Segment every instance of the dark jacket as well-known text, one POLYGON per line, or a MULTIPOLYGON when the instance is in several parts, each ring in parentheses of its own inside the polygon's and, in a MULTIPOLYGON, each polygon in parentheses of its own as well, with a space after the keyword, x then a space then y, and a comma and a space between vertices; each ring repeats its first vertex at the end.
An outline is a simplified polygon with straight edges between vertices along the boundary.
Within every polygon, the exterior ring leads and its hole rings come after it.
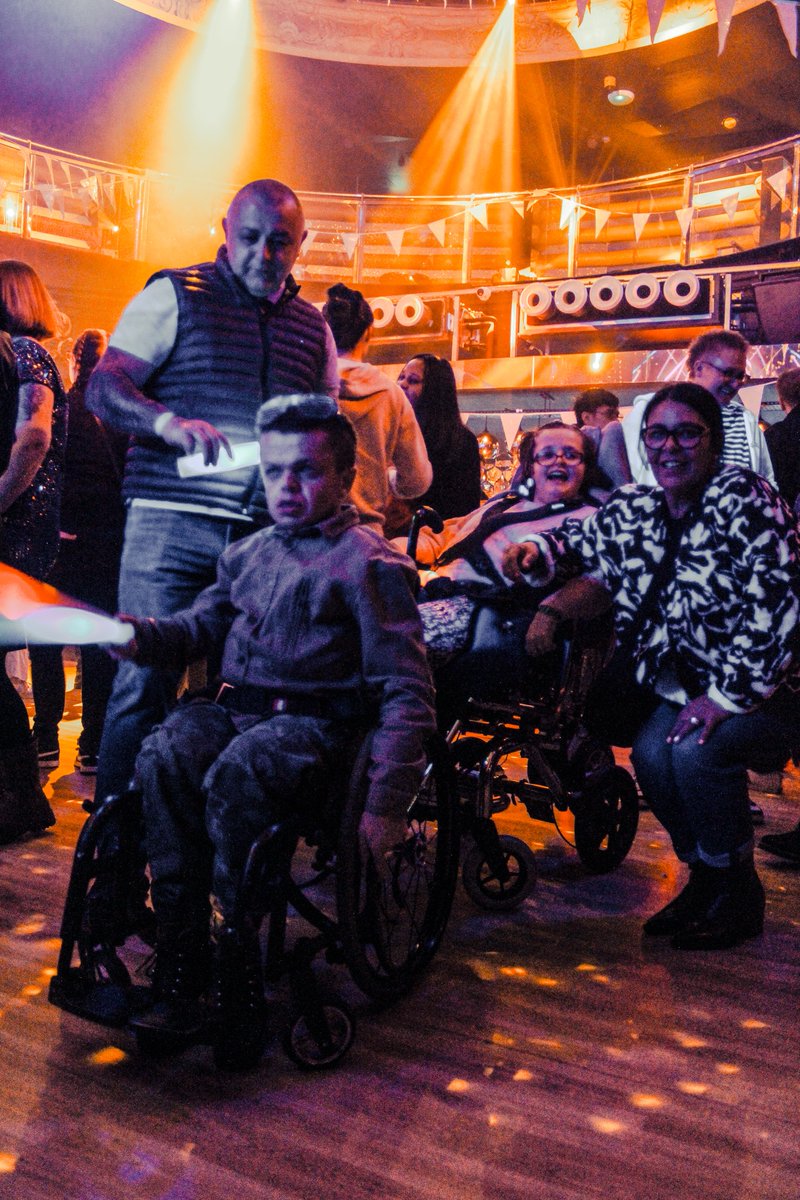
POLYGON ((766 440, 774 470, 779 492, 790 507, 794 507, 800 495, 800 404, 788 412, 784 419, 771 426, 765 433, 766 440))

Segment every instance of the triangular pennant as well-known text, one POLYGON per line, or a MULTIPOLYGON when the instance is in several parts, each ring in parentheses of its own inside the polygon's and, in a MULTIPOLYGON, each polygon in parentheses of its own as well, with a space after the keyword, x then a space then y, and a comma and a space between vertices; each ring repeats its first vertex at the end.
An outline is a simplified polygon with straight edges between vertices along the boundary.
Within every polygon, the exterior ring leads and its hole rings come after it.
POLYGON ((787 166, 779 171, 767 177, 766 181, 775 193, 779 196, 781 200, 785 199, 788 183, 791 176, 791 169, 787 166))
POLYGON ((52 156, 46 154, 41 156, 47 168, 51 185, 55 186, 54 167, 52 156))
POLYGON ((798 5, 790 1, 785 3, 778 0, 772 0, 791 53, 796 58, 798 54, 798 5))
POLYGON ((686 238, 694 213, 694 206, 689 206, 675 210, 675 214, 678 221, 682 237, 686 238))
POLYGON ((402 246, 405 229, 398 229, 396 230, 389 230, 385 231, 387 237, 396 255, 400 254, 402 246))
POLYGON ((500 418, 507 447, 510 454, 513 443, 523 418, 524 413, 511 412, 513 413, 501 413, 500 418))
POLYGON ((306 237, 302 243, 300 252, 301 256, 307 254, 314 242, 319 231, 311 228, 306 228, 306 237))
POLYGON ((462 422, 465 426, 468 425, 469 419, 472 414, 468 412, 461 411, 460 415, 462 422))
POLYGON ((584 18, 587 8, 590 8, 590 0, 577 0, 577 5, 578 25, 580 26, 584 18))
POLYGON ((126 203, 129 207, 133 207, 135 196, 135 192, 133 180, 128 176, 123 176, 123 187, 126 203))
POLYGON ((632 218, 634 227, 635 239, 638 244, 643 230, 649 218, 650 214, 645 212, 646 213, 633 213, 632 218))
POLYGON ((352 259, 358 238, 358 234, 342 233, 340 235, 348 259, 352 259))
POLYGON ((715 0, 715 4, 717 12, 718 28, 718 55, 722 54, 725 46, 735 4, 735 0, 715 0))
POLYGON ((651 43, 655 41, 656 34, 659 26, 665 5, 666 0, 647 0, 651 43))
POLYGON ((729 220, 732 221, 736 213, 739 202, 739 192, 737 190, 722 197, 720 203, 729 220))
POLYGON ((59 188, 56 189, 55 198, 59 208, 62 220, 65 220, 65 194, 63 189, 59 188))
POLYGON ((601 209, 595 209, 595 240, 599 240, 600 236, 610 217, 610 211, 601 209))
POLYGON ((64 173, 70 194, 72 194, 73 188, 71 170, 70 165, 67 163, 62 161, 60 164, 64 173))
POLYGON ((91 198, 94 203, 98 203, 98 180, 96 176, 92 175, 87 175, 81 186, 91 198))
POLYGON ((484 229, 488 228, 487 203, 481 203, 470 207, 469 211, 472 216, 484 229))
POLYGON ((510 202, 511 206, 520 218, 524 219, 525 211, 525 203, 521 200, 511 200, 510 202))
POLYGON ((116 212, 116 203, 115 182, 113 176, 103 182, 102 187, 103 193, 108 203, 111 212, 116 212))
POLYGON ((759 416, 764 392, 766 384, 756 384, 740 388, 739 396, 745 408, 749 410, 757 419, 759 416))
POLYGON ((446 230, 446 219, 441 219, 436 221, 429 223, 428 227, 441 246, 445 246, 446 230))
POLYGON ((559 229, 564 229, 567 225, 575 209, 575 201, 571 198, 561 198, 561 211, 559 223, 559 229))
POLYGON ((38 189, 48 209, 52 211, 56 192, 57 190, 55 186, 51 184, 39 184, 38 189))

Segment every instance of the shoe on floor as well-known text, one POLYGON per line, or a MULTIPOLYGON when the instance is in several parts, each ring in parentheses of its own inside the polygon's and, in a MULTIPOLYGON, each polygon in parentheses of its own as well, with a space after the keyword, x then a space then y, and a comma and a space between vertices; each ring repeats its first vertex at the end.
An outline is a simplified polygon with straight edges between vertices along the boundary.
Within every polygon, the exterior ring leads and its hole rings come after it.
POLYGON ((754 826, 762 826, 765 822, 765 816, 763 808, 757 804, 751 799, 749 802, 749 807, 751 819, 754 826))
POLYGON ((57 744, 55 748, 43 748, 38 750, 38 763, 40 768, 47 769, 57 767, 59 762, 59 749, 57 744))
POLYGON ((76 767, 78 772, 83 775, 96 775, 98 766, 98 756, 95 754, 90 754, 79 751, 76 760, 76 767))
POLYGON ((769 853, 793 862, 800 863, 800 826, 782 833, 775 833, 767 834, 759 840, 759 848, 769 853))

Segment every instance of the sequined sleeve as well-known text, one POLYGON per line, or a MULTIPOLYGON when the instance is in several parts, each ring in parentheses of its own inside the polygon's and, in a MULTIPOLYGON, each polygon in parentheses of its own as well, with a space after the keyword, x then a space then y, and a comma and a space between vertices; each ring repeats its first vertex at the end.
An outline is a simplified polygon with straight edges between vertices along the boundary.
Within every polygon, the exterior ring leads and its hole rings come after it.
POLYGON ((33 339, 25 337, 13 338, 13 343, 17 364, 17 370, 20 384, 33 383, 48 387, 55 393, 60 389, 60 380, 55 363, 46 349, 33 339))

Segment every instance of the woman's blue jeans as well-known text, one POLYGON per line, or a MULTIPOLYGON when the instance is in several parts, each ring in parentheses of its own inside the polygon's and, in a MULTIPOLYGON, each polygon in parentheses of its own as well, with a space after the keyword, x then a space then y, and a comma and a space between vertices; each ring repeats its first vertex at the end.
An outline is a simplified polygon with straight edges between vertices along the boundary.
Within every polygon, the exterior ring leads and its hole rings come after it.
POLYGON ((669 744, 666 739, 681 708, 663 701, 638 734, 630 754, 643 796, 669 834, 677 857, 689 863, 701 859, 713 867, 728 867, 752 854, 753 829, 749 806, 747 769, 765 772, 782 768, 800 741, 800 696, 783 688, 758 709, 748 714, 734 715, 717 727, 703 746, 698 741, 699 733, 690 733, 677 744, 669 744))

